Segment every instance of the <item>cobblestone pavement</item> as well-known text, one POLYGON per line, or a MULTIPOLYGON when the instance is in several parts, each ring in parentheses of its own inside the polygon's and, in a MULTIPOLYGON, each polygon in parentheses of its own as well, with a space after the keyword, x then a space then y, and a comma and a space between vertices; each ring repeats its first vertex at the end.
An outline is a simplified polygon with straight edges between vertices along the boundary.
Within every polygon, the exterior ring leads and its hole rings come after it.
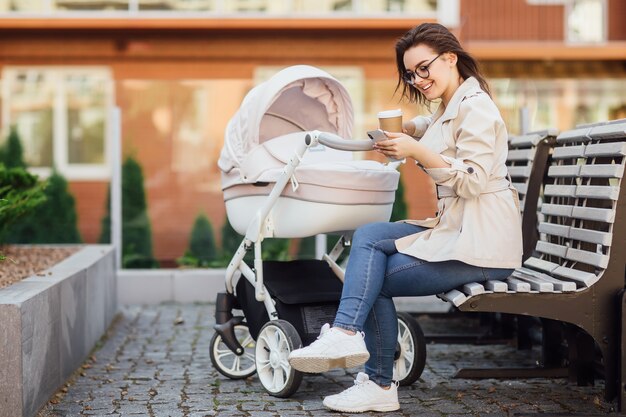
MULTIPOLYGON (((39 417, 64 416, 169 416, 173 417, 228 416, 337 416, 342 414, 325 410, 321 402, 324 395, 338 392, 351 385, 358 369, 333 371, 319 375, 305 375, 299 390, 291 398, 281 399, 270 396, 263 389, 256 376, 243 380, 230 380, 213 369, 209 355, 214 309, 212 304, 164 304, 157 306, 135 306, 123 307, 111 329, 91 357, 39 413, 39 417)), ((560 414, 609 414, 616 405, 602 401, 603 384, 600 380, 595 387, 578 387, 557 379, 513 380, 505 381, 491 380, 473 381, 451 379, 456 369, 465 366, 518 365, 533 363, 533 352, 520 352, 507 345, 456 345, 432 344, 427 347, 427 364, 421 379, 409 387, 400 387, 401 411, 386 414, 392 416, 452 417, 464 415, 481 416, 508 416, 539 413, 560 414)))

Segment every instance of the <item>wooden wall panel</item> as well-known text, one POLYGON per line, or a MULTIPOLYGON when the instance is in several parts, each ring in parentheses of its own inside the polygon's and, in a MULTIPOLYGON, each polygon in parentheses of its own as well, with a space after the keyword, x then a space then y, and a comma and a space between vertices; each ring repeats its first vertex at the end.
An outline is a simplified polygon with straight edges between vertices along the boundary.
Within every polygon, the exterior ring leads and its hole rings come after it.
POLYGON ((564 40, 564 7, 560 5, 530 5, 524 0, 461 0, 461 35, 462 41, 560 41, 564 40))
POLYGON ((622 0, 607 0, 609 10, 608 17, 608 41, 622 41, 626 40, 626 1, 622 0))
POLYGON ((97 243, 101 232, 101 221, 105 213, 106 198, 108 187, 108 182, 98 181, 70 181, 69 186, 70 192, 74 195, 78 217, 78 225, 83 241, 87 243, 97 243))

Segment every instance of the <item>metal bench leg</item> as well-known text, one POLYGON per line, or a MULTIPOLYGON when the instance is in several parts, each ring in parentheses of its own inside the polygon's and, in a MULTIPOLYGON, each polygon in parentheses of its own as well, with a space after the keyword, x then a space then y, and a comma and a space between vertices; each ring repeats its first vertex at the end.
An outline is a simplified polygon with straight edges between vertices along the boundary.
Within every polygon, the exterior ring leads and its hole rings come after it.
POLYGON ((556 368, 563 367, 564 359, 561 346, 564 337, 563 333, 564 323, 554 320, 541 318, 542 328, 542 352, 541 365, 546 368, 556 368))
POLYGON ((569 365, 573 366, 576 374, 576 381, 578 386, 593 386, 595 378, 595 342, 593 338, 584 331, 579 331, 575 340, 577 356, 569 365))
POLYGON ((535 367, 499 368, 495 367, 491 368, 463 368, 458 370, 453 378, 466 379, 475 379, 498 378, 506 379, 523 378, 567 378, 568 374, 568 369, 562 366, 563 358, 561 354, 562 330, 562 323, 554 320, 542 319, 542 335, 543 333, 541 366, 535 367))

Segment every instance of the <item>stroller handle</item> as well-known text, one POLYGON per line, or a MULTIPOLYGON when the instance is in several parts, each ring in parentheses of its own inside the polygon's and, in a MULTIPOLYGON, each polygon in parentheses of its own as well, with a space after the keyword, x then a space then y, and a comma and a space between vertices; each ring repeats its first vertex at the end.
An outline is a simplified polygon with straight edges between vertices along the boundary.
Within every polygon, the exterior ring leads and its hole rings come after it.
POLYGON ((326 132, 314 131, 304 137, 307 146, 313 144, 315 147, 316 142, 334 149, 345 151, 367 151, 373 149, 373 140, 347 140, 337 135, 326 132))

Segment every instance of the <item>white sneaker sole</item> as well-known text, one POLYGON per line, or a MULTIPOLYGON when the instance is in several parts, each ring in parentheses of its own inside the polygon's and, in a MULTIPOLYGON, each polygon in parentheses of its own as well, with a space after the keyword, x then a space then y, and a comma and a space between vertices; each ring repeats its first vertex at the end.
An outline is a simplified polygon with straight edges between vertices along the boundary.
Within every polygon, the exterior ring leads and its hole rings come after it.
POLYGON ((369 411, 382 412, 396 411, 396 410, 400 409, 399 403, 374 406, 352 407, 345 407, 335 406, 328 404, 324 403, 323 405, 331 410, 349 413, 361 413, 369 411))
POLYGON ((369 352, 350 355, 340 358, 308 357, 294 357, 289 359, 289 362, 292 367, 301 372, 310 373, 320 373, 328 371, 332 369, 341 368, 350 368, 362 365, 369 359, 369 352))

